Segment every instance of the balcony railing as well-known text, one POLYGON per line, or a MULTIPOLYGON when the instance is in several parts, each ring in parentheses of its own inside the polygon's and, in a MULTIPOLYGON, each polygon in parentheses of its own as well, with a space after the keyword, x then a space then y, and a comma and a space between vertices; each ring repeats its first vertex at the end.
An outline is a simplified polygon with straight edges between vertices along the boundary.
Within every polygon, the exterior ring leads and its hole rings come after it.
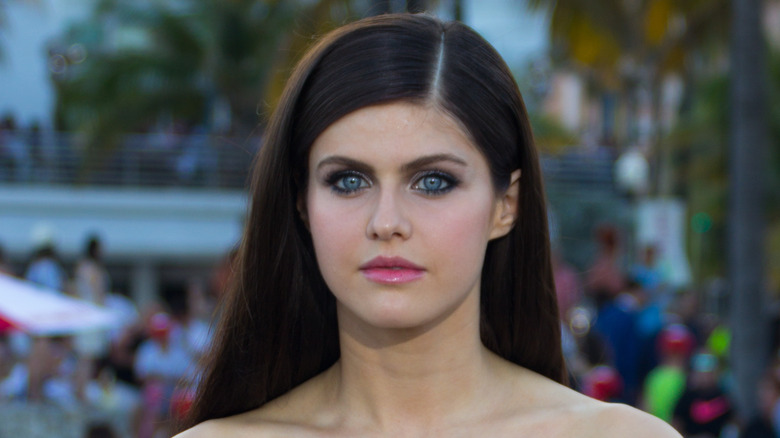
MULTIPOLYGON (((126 135, 118 147, 109 150, 87 151, 78 135, 69 133, 48 133, 36 137, 27 132, 18 132, 10 136, 8 132, 0 132, 0 184, 37 184, 147 187, 183 187, 225 189, 242 189, 246 187, 251 165, 262 141, 257 137, 240 138, 202 134, 176 135, 163 133, 126 135)), ((560 156, 543 156, 541 162, 547 187, 554 190, 597 191, 602 193, 614 191, 613 166, 614 160, 610 153, 576 150, 560 156)))
POLYGON ((124 136, 116 148, 101 150, 86 150, 83 141, 78 135, 70 133, 47 133, 36 137, 28 132, 9 133, 0 131, 0 184, 37 184, 151 187, 191 187, 225 189, 245 189, 252 161, 260 144, 259 137, 239 138, 201 134, 181 135, 163 134, 132 134, 124 136))

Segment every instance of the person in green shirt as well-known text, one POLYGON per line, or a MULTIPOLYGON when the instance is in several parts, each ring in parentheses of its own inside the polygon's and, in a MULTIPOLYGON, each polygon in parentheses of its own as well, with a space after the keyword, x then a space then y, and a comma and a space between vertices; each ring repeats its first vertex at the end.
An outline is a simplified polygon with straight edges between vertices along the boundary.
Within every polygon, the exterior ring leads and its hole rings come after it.
POLYGON ((658 341, 661 357, 661 363, 650 372, 645 381, 643 395, 643 409, 667 422, 671 422, 674 408, 686 385, 686 364, 695 344, 694 337, 688 328, 681 324, 671 324, 663 329, 659 335, 658 341))

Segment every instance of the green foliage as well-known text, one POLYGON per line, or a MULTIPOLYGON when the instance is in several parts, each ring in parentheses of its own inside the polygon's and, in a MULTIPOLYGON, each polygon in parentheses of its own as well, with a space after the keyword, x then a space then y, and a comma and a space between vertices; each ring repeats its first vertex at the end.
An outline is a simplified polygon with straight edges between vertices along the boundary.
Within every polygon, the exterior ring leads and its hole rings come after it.
POLYGON ((280 94, 293 66, 318 36, 344 23, 360 17, 349 0, 292 1, 288 0, 148 0, 133 2, 118 0, 100 0, 89 20, 74 24, 52 47, 62 65, 51 75, 57 94, 55 118, 58 129, 81 132, 87 154, 100 155, 114 148, 124 133, 149 131, 175 124, 190 127, 200 126, 212 131, 225 128, 211 123, 229 113, 231 133, 241 136, 251 133, 264 123, 280 94))
POLYGON ((529 113, 529 117, 533 131, 536 145, 543 153, 555 155, 565 152, 569 148, 578 144, 577 136, 566 128, 554 118, 535 112, 529 113))
POLYGON ((701 47, 711 40, 721 41, 724 37, 723 29, 727 28, 729 16, 729 2, 725 0, 691 0, 685 1, 663 0, 604 0, 596 2, 587 0, 528 0, 532 8, 552 8, 551 35, 559 62, 572 63, 591 73, 602 86, 614 89, 620 88, 627 74, 649 74, 656 77, 669 70, 676 71, 684 68, 684 54, 694 47, 701 47))
MULTIPOLYGON (((629 0, 527 0, 532 8, 549 8, 551 12, 550 36, 553 44, 553 60, 558 66, 577 70, 585 81, 590 94, 594 96, 609 94, 617 98, 612 131, 604 134, 617 144, 633 144, 646 141, 654 144, 651 148, 662 157, 660 166, 666 168, 666 154, 657 143, 658 138, 657 119, 661 83, 666 73, 681 73, 685 78, 688 69, 695 64, 688 62, 690 53, 702 54, 711 46, 724 47, 730 15, 729 0, 629 0), (649 90, 653 100, 650 105, 651 127, 641 132, 636 121, 639 117, 639 100, 644 90, 649 90)), ((653 184, 661 196, 669 194, 668 172, 660 171, 658 184, 653 184)))
MULTIPOLYGON (((681 115, 678 125, 664 141, 673 149, 675 157, 676 181, 676 192, 687 199, 689 217, 704 212, 712 218, 712 228, 699 236, 690 234, 689 239, 702 239, 690 245, 694 253, 692 257, 699 260, 700 271, 693 273, 700 279, 725 276, 726 236, 729 180, 728 175, 728 151, 730 146, 729 93, 729 81, 726 74, 703 79, 693 90, 690 109, 681 115)), ((774 53, 769 59, 769 83, 768 110, 769 133, 767 166, 763 171, 767 178, 767 249, 771 277, 776 289, 780 284, 780 257, 780 108, 774 103, 780 101, 780 53, 774 53)))
POLYGON ((295 13, 288 2, 235 0, 231 1, 199 0, 131 2, 104 0, 99 2, 92 17, 87 21, 73 25, 53 48, 61 53, 64 65, 52 78, 57 90, 57 104, 55 118, 60 129, 84 133, 87 151, 96 152, 114 148, 123 133, 148 131, 166 120, 189 126, 209 126, 213 104, 224 100, 229 106, 233 127, 240 132, 248 132, 258 125, 257 103, 261 100, 273 63, 273 57, 286 29, 290 27, 295 13), (84 59, 73 59, 69 48, 83 47, 84 59))

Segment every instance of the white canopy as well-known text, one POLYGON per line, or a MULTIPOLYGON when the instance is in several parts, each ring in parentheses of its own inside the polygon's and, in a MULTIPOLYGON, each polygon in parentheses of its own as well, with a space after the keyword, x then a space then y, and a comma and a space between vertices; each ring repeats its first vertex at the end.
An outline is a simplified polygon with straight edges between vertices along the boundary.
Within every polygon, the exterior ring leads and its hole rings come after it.
POLYGON ((0 319, 29 334, 39 336, 55 336, 70 335, 83 332, 110 329, 122 323, 120 319, 109 310, 86 301, 68 296, 60 292, 44 288, 27 281, 0 273, 0 319))

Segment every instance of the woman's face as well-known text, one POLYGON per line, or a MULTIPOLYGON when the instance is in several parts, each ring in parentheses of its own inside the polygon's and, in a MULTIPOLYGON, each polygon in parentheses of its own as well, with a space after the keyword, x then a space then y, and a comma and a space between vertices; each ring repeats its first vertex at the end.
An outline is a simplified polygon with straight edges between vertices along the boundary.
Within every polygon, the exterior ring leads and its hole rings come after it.
POLYGON ((515 215, 517 183, 511 185, 506 194, 495 194, 487 162, 454 120, 438 110, 409 103, 391 103, 357 110, 332 124, 314 142, 309 155, 309 177, 305 201, 300 210, 311 231, 318 265, 326 282, 336 298, 340 323, 359 321, 382 328, 413 328, 458 314, 476 323, 478 316, 480 274, 488 241, 509 232, 515 215))

